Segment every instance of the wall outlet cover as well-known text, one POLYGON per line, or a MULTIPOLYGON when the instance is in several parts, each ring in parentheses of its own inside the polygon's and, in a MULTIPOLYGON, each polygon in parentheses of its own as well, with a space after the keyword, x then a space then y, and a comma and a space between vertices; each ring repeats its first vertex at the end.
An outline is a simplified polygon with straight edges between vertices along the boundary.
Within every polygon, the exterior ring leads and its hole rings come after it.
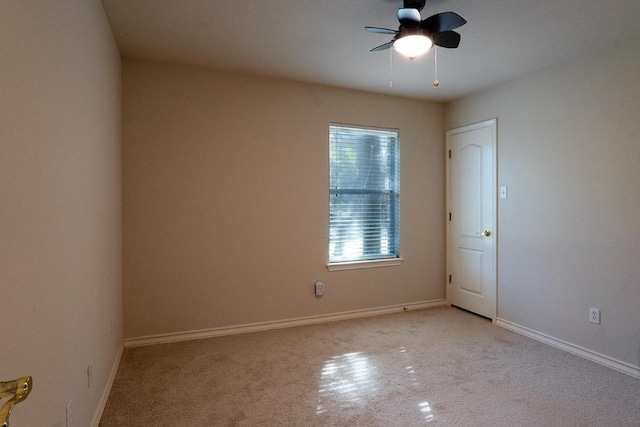
POLYGON ((69 401, 66 407, 66 427, 73 427, 73 417, 72 404, 72 400, 69 400, 69 401))
POLYGON ((318 282, 315 282, 315 294, 316 296, 320 296, 324 295, 325 290, 325 286, 324 282, 320 281, 316 281, 318 282))

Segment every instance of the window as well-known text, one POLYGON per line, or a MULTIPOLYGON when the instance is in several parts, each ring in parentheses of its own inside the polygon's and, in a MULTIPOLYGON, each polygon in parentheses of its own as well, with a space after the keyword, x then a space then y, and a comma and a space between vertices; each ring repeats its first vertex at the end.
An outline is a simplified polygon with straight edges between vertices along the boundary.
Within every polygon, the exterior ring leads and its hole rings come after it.
POLYGON ((399 255, 399 184, 399 133, 394 130, 381 130, 331 125, 329 134, 330 146, 330 176, 329 263, 338 263, 387 259, 397 259, 399 255))

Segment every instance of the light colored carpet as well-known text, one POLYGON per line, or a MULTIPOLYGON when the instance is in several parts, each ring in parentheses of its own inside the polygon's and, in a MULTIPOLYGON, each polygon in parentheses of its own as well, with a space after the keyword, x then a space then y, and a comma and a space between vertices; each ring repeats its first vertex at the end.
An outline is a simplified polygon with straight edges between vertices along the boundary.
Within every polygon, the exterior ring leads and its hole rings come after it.
POLYGON ((369 318, 186 342, 126 349, 100 425, 106 427, 169 426, 405 426, 439 425, 450 426, 640 426, 640 380, 631 377, 495 326, 488 321, 450 306, 369 318))

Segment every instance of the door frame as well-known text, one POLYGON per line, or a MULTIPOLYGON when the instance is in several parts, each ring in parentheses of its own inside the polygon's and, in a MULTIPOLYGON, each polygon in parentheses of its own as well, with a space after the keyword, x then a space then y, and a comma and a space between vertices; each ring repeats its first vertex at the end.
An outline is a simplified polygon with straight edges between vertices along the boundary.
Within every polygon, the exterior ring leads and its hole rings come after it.
POLYGON ((445 152, 446 172, 446 268, 445 282, 446 296, 447 303, 451 304, 451 295, 449 277, 452 270, 451 262, 452 258, 451 254, 452 246, 450 243, 450 222, 449 218, 451 198, 450 191, 451 174, 449 157, 451 136, 454 135, 488 127, 492 128, 492 168, 491 172, 492 178, 492 197, 491 204, 493 208, 493 217, 491 220, 491 228, 494 238, 492 250, 493 254, 493 279, 490 292, 493 297, 491 312, 492 311, 491 319, 494 324, 497 319, 498 295, 498 239, 499 235, 498 230, 498 192, 497 181, 498 177, 497 158, 497 118, 494 118, 452 129, 446 131, 446 148, 445 152))

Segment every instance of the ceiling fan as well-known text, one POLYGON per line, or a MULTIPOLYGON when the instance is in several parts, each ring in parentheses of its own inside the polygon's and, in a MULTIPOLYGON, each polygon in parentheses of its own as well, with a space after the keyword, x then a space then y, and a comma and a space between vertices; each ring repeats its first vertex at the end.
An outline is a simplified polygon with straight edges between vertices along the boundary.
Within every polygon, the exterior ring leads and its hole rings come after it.
POLYGON ((380 51, 392 47, 399 52, 412 59, 426 53, 434 44, 446 48, 458 48, 460 41, 460 34, 453 30, 467 23, 467 21, 459 15, 453 12, 445 12, 436 14, 422 20, 420 12, 425 6, 426 0, 404 0, 402 8, 398 9, 397 16, 400 25, 398 30, 368 26, 364 29, 370 32, 395 35, 391 41, 375 47, 371 51, 380 51))

